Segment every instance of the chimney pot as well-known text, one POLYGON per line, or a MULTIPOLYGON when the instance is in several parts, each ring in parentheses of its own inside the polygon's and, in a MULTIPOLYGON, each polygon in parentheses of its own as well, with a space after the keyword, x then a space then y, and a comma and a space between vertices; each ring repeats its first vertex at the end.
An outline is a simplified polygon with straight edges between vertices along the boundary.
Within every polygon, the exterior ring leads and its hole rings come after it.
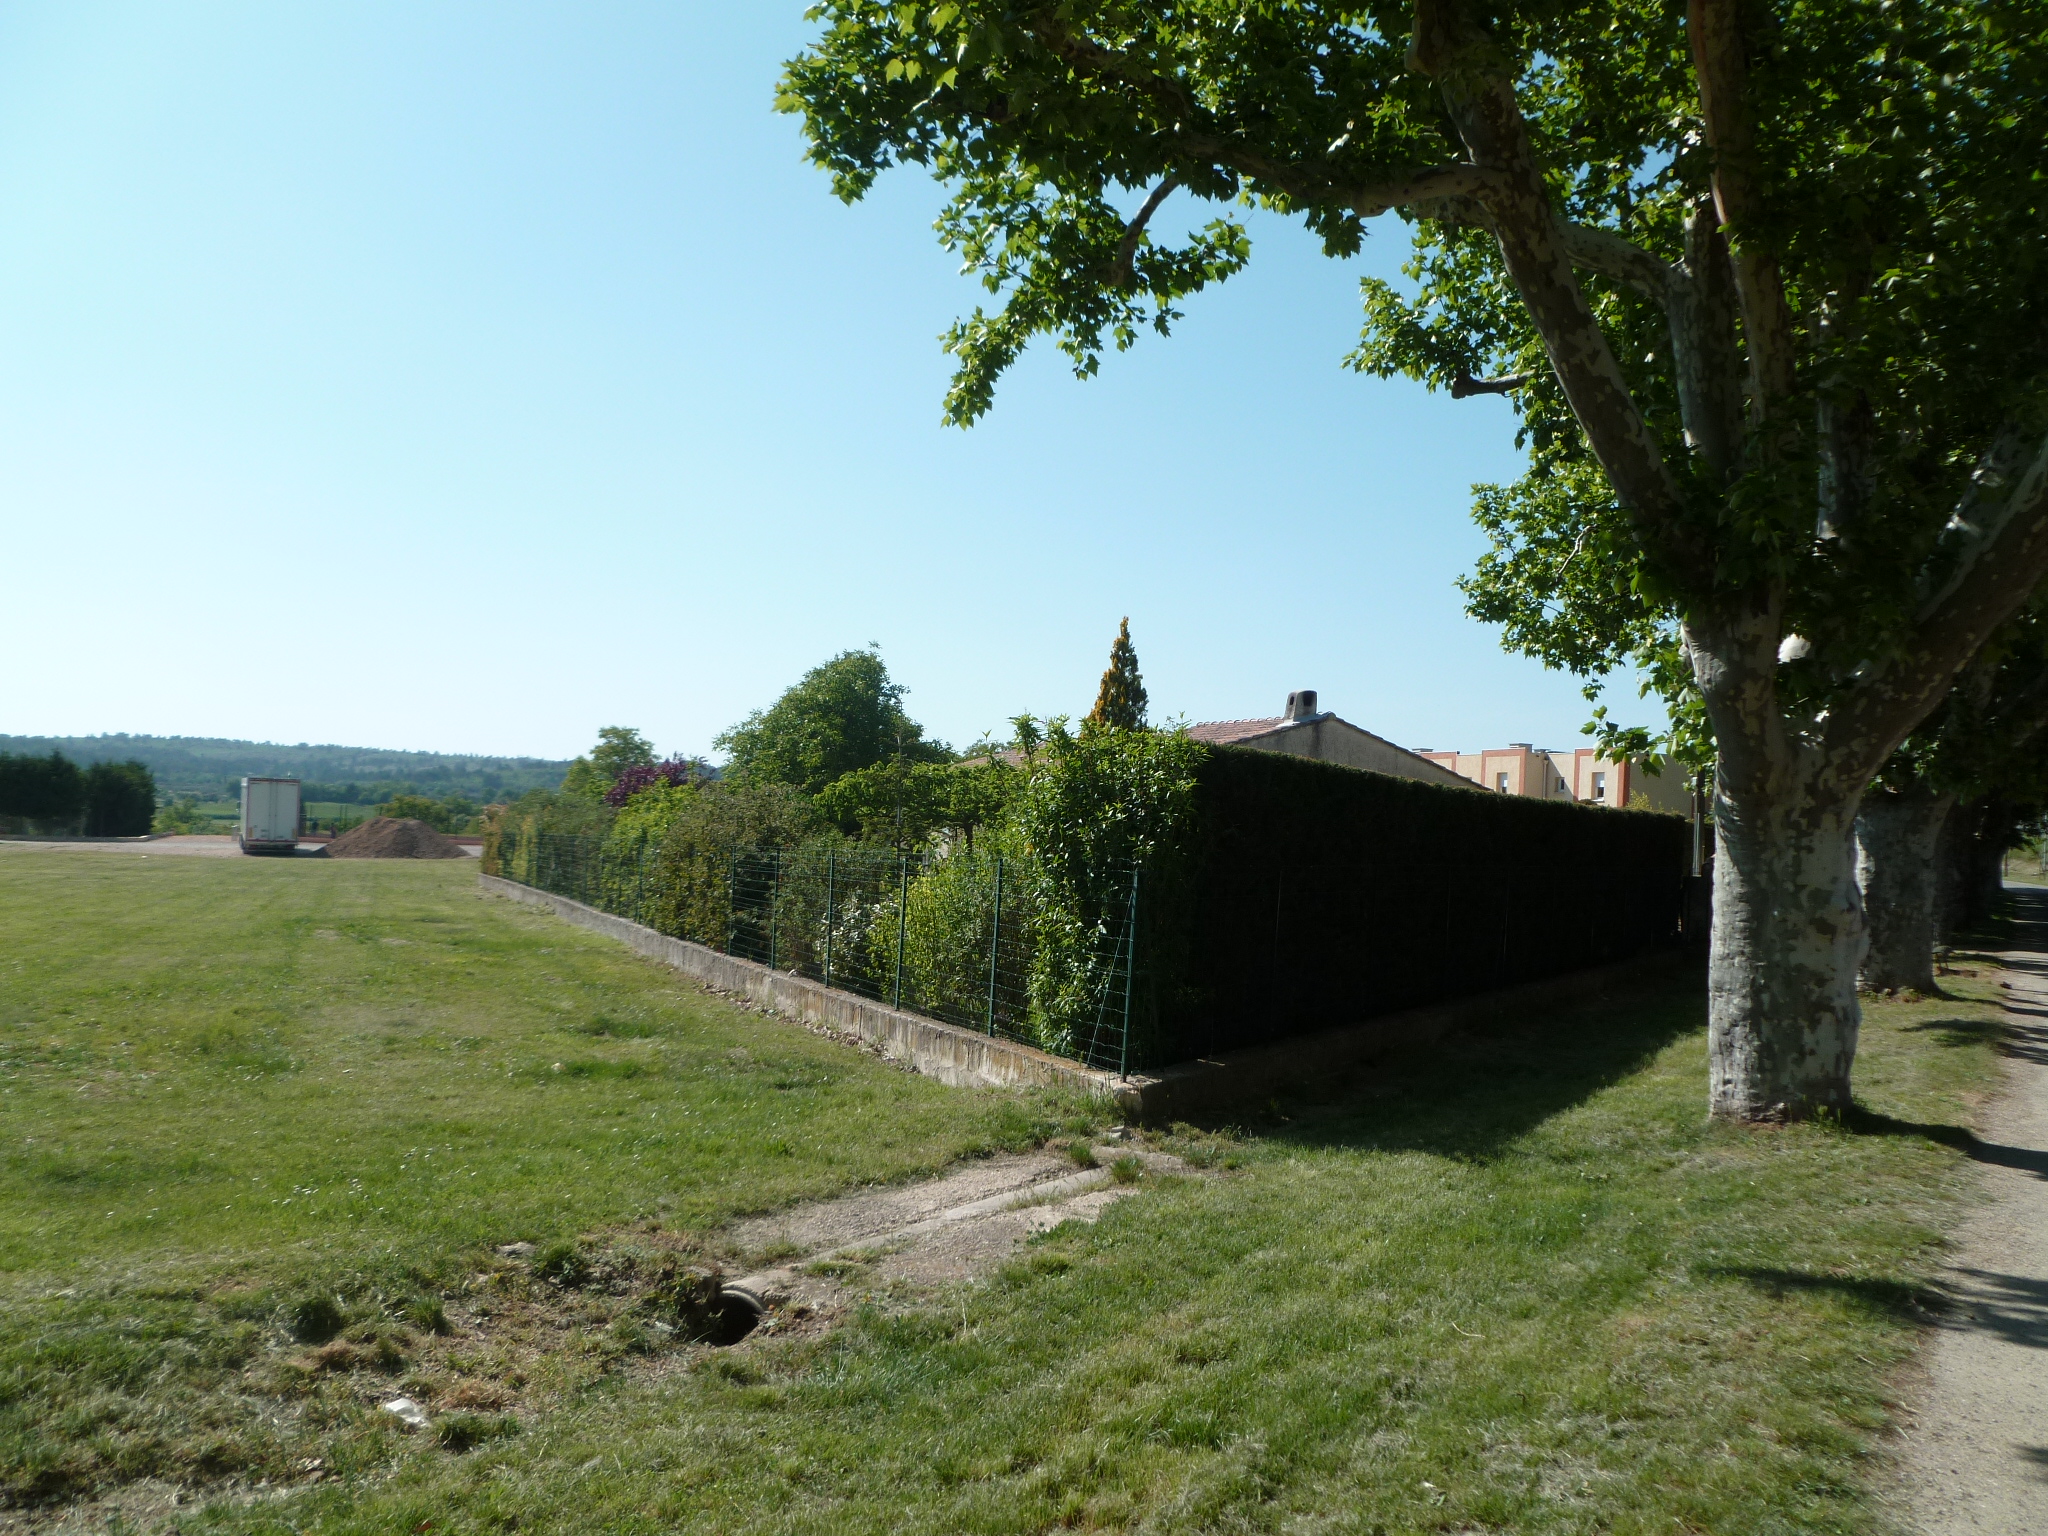
POLYGON ((1303 720, 1314 716, 1317 712, 1317 692, 1311 688, 1292 692, 1288 695, 1287 716, 1290 720, 1303 720))

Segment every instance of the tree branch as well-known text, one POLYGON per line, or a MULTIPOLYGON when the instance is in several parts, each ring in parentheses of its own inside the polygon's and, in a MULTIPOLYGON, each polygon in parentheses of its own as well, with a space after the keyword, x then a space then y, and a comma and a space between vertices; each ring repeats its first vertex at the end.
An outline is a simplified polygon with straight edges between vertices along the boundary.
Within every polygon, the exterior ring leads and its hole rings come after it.
POLYGON ((1675 374, 1688 443, 1724 486, 1735 475, 1744 449, 1743 364, 1736 338, 1737 300, 1727 245, 1710 203, 1690 209, 1685 221, 1686 268, 1673 285, 1669 322, 1674 345, 1675 374))
MULTIPOLYGON (((1687 578, 1702 585, 1712 576, 1709 554, 1684 520, 1682 498, 1655 436, 1629 391, 1625 376, 1574 274, 1573 260, 1514 93, 1512 72, 1496 46, 1469 18, 1459 0, 1416 0, 1409 65, 1433 79, 1474 164, 1495 172, 1498 180, 1481 195, 1505 263, 1572 409, 1645 549, 1654 559, 1682 568, 1687 578)), ((1618 254, 1604 240, 1586 242, 1604 256, 1618 254)))
POLYGON ((1488 379, 1477 379, 1461 369, 1450 383, 1449 394, 1455 399, 1491 394, 1507 394, 1531 382, 1535 375, 1526 372, 1488 379))
POLYGON ((1479 194, 1491 188, 1496 179, 1492 172, 1471 163, 1454 163, 1408 171, 1388 182, 1351 187, 1325 167, 1286 162, 1253 153, 1221 131, 1183 82, 1155 71, 1132 57, 1073 34, 1053 16, 1042 12, 1025 22, 1031 33, 1048 51, 1086 79, 1115 81, 1135 89, 1165 111, 1172 126, 1163 138, 1178 154, 1255 178, 1301 202, 1334 203, 1367 218, 1430 199, 1479 194))
POLYGON ((1688 0, 1687 22, 1707 141, 1714 157, 1713 186, 1717 213, 1728 235, 1753 385, 1753 410, 1759 418, 1793 389, 1795 356, 1792 322, 1778 262, 1754 231, 1766 210, 1762 174, 1755 142, 1755 124, 1747 89, 1747 50, 1741 23, 1742 0, 1688 0))
POLYGON ((1374 218, 1392 209, 1441 199, 1481 196, 1495 187, 1499 180, 1495 173, 1478 165, 1460 162, 1422 170, 1390 183, 1353 190, 1347 194, 1348 206, 1361 217, 1374 218))
POLYGON ((1560 227, 1565 250, 1574 266, 1625 282, 1668 309, 1672 299, 1672 289, 1684 277, 1680 270, 1612 230, 1562 221, 1560 227))
POLYGON ((1909 641, 1889 664, 1876 669, 1828 721, 1827 747, 1844 781, 1867 782, 1902 739, 1939 702, 1979 647, 2034 594, 2048 574, 2048 434, 2028 451, 2017 431, 2009 427, 1994 441, 1952 521, 1967 542, 1949 576, 1923 605, 1909 641))
POLYGON ((1131 279, 1132 265, 1139 240, 1153 215, 1165 200, 1180 184, 1178 175, 1167 175, 1148 197, 1137 213, 1129 222, 1119 243, 1118 252, 1112 267, 1112 274, 1118 286, 1126 286, 1131 279))

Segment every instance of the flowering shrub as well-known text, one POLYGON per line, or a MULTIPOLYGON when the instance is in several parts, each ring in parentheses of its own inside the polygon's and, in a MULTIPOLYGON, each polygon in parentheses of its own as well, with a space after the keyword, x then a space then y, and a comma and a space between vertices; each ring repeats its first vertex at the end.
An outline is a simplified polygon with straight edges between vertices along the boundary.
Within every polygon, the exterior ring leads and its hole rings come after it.
POLYGON ((700 763, 696 760, 677 758, 654 764, 635 764, 624 769, 603 796, 604 803, 614 808, 622 807, 635 794, 657 785, 678 787, 697 782, 702 776, 700 763))

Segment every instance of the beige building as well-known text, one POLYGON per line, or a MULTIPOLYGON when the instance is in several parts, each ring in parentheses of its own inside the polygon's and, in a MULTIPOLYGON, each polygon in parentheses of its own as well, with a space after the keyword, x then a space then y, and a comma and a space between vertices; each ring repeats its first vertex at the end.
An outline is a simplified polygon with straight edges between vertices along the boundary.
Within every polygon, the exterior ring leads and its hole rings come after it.
POLYGON ((1403 748, 1317 708, 1316 690, 1299 690, 1288 695, 1287 713, 1279 717, 1208 722, 1190 727, 1191 738, 1214 745, 1229 745, 1289 754, 1448 787, 1471 788, 1471 783, 1454 769, 1403 748))
POLYGON ((1631 806, 1688 815, 1692 807, 1688 774, 1675 764, 1654 775, 1638 762, 1608 758, 1589 747, 1570 752, 1540 750, 1525 742, 1504 748, 1473 753, 1422 751, 1419 755, 1483 787, 1499 793, 1626 808, 1631 806))

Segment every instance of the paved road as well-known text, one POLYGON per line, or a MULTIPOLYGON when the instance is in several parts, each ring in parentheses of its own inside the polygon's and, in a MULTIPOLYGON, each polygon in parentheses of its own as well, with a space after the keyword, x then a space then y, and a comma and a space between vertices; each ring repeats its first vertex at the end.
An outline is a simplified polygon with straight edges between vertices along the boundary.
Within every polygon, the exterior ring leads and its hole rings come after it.
POLYGON ((1976 1155, 1983 1164, 1989 1201, 1961 1230, 1942 1281, 1952 1303, 1929 1351, 1927 1387, 1902 1440, 1903 1485, 1913 1514, 1926 1536, 2040 1536, 2048 1532, 2048 889, 2011 887, 2021 946, 2003 956, 2009 980, 2009 1091, 1993 1108, 1976 1155))

